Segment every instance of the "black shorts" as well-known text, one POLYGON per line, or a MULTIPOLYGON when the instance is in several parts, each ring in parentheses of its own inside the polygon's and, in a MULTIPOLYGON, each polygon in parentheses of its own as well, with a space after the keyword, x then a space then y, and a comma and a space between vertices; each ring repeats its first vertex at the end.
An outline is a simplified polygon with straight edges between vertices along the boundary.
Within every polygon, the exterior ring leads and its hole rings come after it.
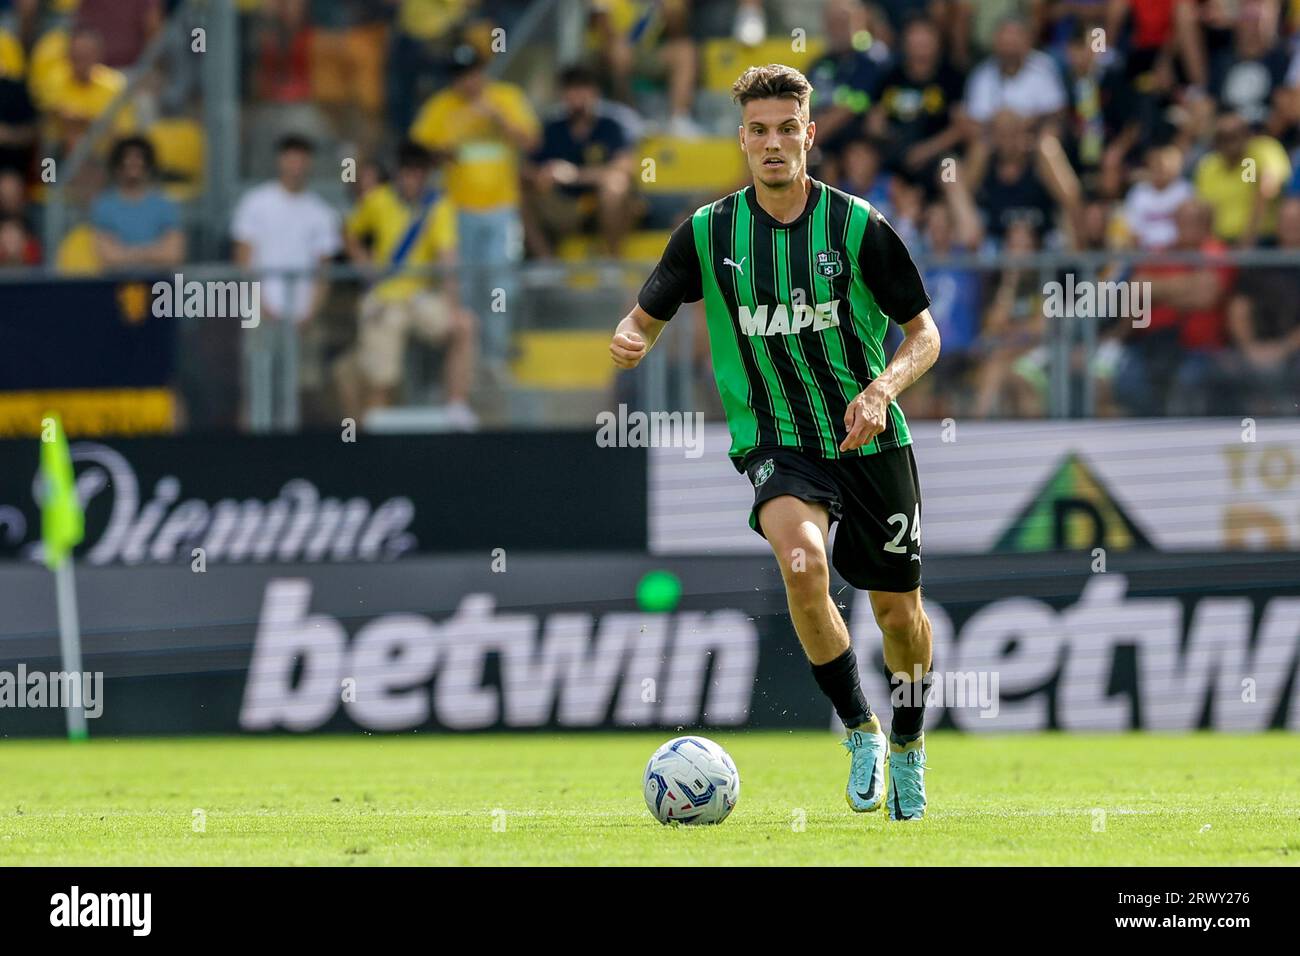
POLYGON ((857 589, 907 593, 921 585, 920 496, 919 477, 910 444, 863 457, 825 460, 788 447, 758 447, 745 456, 742 467, 756 490, 749 521, 751 528, 763 535, 757 514, 763 502, 784 495, 827 505, 833 523, 839 521, 830 562, 845 581, 857 589))

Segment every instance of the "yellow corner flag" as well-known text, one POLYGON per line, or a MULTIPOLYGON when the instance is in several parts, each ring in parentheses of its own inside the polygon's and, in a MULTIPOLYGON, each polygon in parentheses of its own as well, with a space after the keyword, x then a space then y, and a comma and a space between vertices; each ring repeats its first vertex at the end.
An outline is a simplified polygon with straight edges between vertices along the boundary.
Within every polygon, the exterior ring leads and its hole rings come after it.
POLYGON ((52 412, 46 414, 42 421, 40 467, 44 488, 42 503, 42 538, 44 546, 44 560, 47 567, 53 571, 68 558, 74 546, 82 541, 84 533, 84 516, 76 493, 73 466, 67 442, 59 416, 52 412))

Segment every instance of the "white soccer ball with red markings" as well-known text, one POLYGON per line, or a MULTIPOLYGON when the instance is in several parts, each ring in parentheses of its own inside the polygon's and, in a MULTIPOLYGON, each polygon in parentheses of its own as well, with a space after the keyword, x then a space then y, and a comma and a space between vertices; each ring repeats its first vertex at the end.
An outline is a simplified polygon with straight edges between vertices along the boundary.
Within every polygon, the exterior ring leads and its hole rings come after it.
POLYGON ((740 777, 734 761, 716 741, 690 734, 670 740, 655 751, 647 764, 644 777, 644 793, 647 807, 660 823, 716 824, 722 822, 736 805, 740 792, 740 777))

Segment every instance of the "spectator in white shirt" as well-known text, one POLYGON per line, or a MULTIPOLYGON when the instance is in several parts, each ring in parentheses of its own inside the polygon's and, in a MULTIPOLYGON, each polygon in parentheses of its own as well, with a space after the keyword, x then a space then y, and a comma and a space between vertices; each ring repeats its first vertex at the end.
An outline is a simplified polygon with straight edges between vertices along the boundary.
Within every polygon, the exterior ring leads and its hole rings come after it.
POLYGON ((1172 246, 1177 237, 1176 212, 1181 205, 1194 197, 1193 186, 1185 179, 1181 178, 1182 152, 1175 144, 1150 148, 1146 157, 1147 179, 1134 185, 1129 191, 1123 204, 1123 216, 1127 228, 1139 247, 1146 250, 1157 250, 1172 246))
POLYGON ((1017 18, 1009 18, 999 26, 994 38, 993 55, 976 67, 970 75, 965 92, 966 113, 971 120, 979 124, 987 123, 997 112, 1009 111, 1033 121, 1056 118, 1067 106, 1068 102, 1060 71, 1050 56, 1032 48, 1029 30, 1025 22, 1017 18))
POLYGON ((338 215, 321 197, 307 188, 314 146, 310 139, 290 134, 278 143, 278 178, 255 187, 242 198, 235 209, 231 229, 237 264, 260 273, 260 324, 242 330, 245 375, 244 392, 247 425, 255 430, 296 429, 299 421, 299 362, 301 329, 316 315, 327 293, 327 282, 317 271, 341 250, 341 225, 338 215), (264 398, 255 405, 251 400, 254 390, 264 398))

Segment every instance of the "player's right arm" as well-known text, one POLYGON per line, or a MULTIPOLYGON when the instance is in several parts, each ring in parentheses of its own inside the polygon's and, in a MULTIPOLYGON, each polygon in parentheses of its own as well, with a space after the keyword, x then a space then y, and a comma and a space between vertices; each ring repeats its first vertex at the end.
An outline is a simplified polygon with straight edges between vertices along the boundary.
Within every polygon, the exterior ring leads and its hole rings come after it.
POLYGON ((616 329, 610 345, 610 352, 615 364, 623 368, 634 368, 646 355, 668 323, 654 318, 637 304, 620 322, 616 329))
POLYGON ((659 262, 638 293, 637 302, 617 326, 610 345, 611 357, 617 366, 628 369, 636 367, 654 344, 662 330, 684 302, 698 301, 703 297, 700 265, 695 247, 692 224, 689 218, 674 230, 659 262))

